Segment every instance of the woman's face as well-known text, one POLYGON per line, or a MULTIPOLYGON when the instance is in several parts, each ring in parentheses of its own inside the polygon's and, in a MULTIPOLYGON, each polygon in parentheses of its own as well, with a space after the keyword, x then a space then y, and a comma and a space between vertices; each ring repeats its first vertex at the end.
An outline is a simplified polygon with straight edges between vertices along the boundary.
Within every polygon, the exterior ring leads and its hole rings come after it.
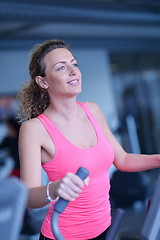
POLYGON ((44 61, 46 68, 45 72, 45 76, 43 79, 46 85, 45 86, 50 96, 65 97, 70 96, 74 96, 80 93, 81 91, 81 73, 77 65, 77 61, 76 60, 70 51, 64 48, 59 48, 52 51, 45 56, 44 61))

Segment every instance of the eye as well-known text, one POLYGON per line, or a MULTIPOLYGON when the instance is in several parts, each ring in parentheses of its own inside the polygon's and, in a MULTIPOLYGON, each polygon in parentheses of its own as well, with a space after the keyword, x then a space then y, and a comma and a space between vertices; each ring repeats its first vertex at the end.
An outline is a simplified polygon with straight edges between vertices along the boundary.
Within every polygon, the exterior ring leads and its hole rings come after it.
POLYGON ((63 66, 60 67, 56 70, 60 71, 65 69, 65 67, 63 66))
POLYGON ((76 63, 73 64, 74 67, 78 67, 78 64, 76 63))

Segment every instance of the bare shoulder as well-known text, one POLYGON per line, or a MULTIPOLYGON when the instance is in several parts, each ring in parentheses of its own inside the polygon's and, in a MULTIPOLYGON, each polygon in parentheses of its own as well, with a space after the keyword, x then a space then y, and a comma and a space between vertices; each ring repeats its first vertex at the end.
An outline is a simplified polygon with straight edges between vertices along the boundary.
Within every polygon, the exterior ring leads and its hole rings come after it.
POLYGON ((86 106, 87 105, 94 117, 97 121, 101 127, 104 133, 108 140, 110 138, 111 132, 106 119, 101 109, 97 103, 93 102, 85 102, 86 106))
POLYGON ((20 128, 20 138, 21 136, 23 137, 27 137, 27 136, 31 138, 32 139, 40 138, 38 139, 40 140, 41 133, 43 133, 42 123, 41 123, 39 119, 35 118, 34 118, 32 119, 31 119, 23 123, 20 128))
POLYGON ((93 102, 84 102, 88 107, 98 122, 104 121, 105 119, 105 118, 101 109, 97 103, 93 102))
POLYGON ((95 111, 101 110, 100 109, 100 108, 98 104, 94 102, 92 102, 86 101, 88 102, 84 102, 88 107, 90 110, 94 112, 95 111))
POLYGON ((20 131, 29 131, 27 130, 35 132, 36 131, 41 127, 41 123, 40 122, 37 118, 32 118, 34 119, 31 119, 23 123, 20 128, 20 131))

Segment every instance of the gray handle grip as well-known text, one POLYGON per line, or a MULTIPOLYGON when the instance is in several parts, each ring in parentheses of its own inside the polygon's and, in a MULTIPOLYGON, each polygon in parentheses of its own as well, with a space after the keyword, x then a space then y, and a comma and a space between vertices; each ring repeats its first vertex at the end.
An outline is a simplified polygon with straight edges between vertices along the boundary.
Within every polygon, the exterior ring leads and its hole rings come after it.
MULTIPOLYGON (((61 233, 60 232, 58 224, 59 214, 64 211, 64 210, 69 202, 69 201, 62 199, 64 198, 59 198, 59 199, 54 206, 54 210, 52 216, 51 223, 52 231, 54 235, 57 240, 65 240, 61 233)), ((77 172, 76 175, 80 177, 83 181, 89 174, 89 171, 86 169, 82 167, 80 167, 77 172)))
MULTIPOLYGON (((54 206, 54 210, 60 213, 62 213, 68 204, 70 202, 62 198, 59 198, 59 199, 54 206)), ((89 175, 89 171, 86 169, 82 167, 80 167, 77 172, 76 175, 78 176, 83 180, 89 175)))
POLYGON ((115 213, 114 217, 112 219, 112 223, 108 230, 106 238, 106 240, 114 240, 116 235, 121 222, 125 212, 123 209, 119 208, 118 208, 115 213))

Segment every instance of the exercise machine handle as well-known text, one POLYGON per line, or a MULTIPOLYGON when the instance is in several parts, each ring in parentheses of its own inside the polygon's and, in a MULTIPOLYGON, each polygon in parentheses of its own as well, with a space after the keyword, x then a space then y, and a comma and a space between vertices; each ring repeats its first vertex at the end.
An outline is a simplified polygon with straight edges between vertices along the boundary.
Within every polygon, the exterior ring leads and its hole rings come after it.
MULTIPOLYGON (((54 210, 60 213, 62 213, 65 209, 69 202, 69 201, 66 200, 62 198, 59 198, 59 199, 54 206, 54 210)), ((80 167, 77 172, 76 175, 79 176, 83 181, 89 174, 88 170, 82 167, 80 167)))
MULTIPOLYGON (((55 203, 54 208, 54 210, 52 216, 51 223, 52 231, 54 235, 57 240, 65 240, 61 234, 59 230, 58 223, 59 214, 63 212, 68 204, 70 202, 62 198, 58 198, 60 199, 55 203)), ((80 167, 77 172, 76 175, 80 177, 83 181, 89 174, 89 171, 85 168, 84 167, 80 167)))
POLYGON ((118 208, 115 213, 112 219, 112 222, 109 228, 106 236, 106 240, 114 240, 116 235, 121 222, 123 217, 125 213, 125 210, 124 210, 120 208, 118 208))

